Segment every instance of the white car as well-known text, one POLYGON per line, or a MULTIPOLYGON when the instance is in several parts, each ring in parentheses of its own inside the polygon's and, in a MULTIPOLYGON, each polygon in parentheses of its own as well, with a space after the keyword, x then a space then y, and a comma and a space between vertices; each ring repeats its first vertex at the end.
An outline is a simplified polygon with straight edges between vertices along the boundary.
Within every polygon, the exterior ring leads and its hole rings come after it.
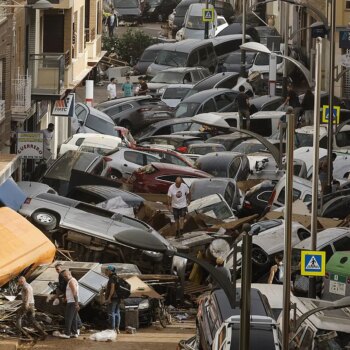
POLYGON ((100 135, 102 136, 106 136, 101 138, 99 137, 85 139, 81 145, 78 150, 80 151, 100 154, 104 155, 114 149, 116 149, 122 145, 122 142, 120 138, 107 135, 100 135))
POLYGON ((217 26, 215 32, 215 36, 216 36, 224 29, 228 26, 228 24, 225 18, 226 17, 221 16, 217 16, 217 26))
MULTIPOLYGON (((249 69, 248 76, 254 72, 258 72, 262 74, 265 73, 269 73, 270 68, 269 63, 269 55, 264 53, 259 53, 255 56, 252 67, 249 69)), ((283 59, 281 57, 277 57, 277 73, 283 73, 283 69, 284 63, 283 59)), ((280 55, 283 53, 279 52, 275 52, 280 55)))
POLYGON ((81 147, 84 142, 89 142, 89 140, 94 140, 92 141, 95 145, 100 144, 102 145, 108 143, 109 145, 113 144, 114 145, 119 144, 119 146, 122 142, 121 138, 114 136, 100 134, 92 133, 77 133, 72 136, 65 141, 61 144, 59 152, 59 156, 61 156, 65 153, 70 150, 76 151, 81 147))
POLYGON ((172 84, 164 88, 164 91, 160 99, 170 107, 175 108, 192 88, 194 86, 191 84, 172 84))

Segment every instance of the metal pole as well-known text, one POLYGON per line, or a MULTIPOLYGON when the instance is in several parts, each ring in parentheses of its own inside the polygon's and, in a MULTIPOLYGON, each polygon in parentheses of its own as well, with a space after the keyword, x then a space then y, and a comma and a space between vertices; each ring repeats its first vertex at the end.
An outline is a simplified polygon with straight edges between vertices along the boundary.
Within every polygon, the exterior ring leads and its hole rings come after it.
POLYGON ((328 154, 327 165, 328 170, 327 177, 327 182, 329 190, 331 188, 332 176, 333 176, 332 171, 333 168, 332 163, 333 138, 333 116, 334 98, 333 100, 334 94, 334 73, 335 51, 335 42, 336 8, 336 0, 332 0, 331 6, 330 37, 330 50, 329 73, 329 108, 328 131, 328 139, 327 156, 328 154))
MULTIPOLYGON (((205 26, 204 39, 208 39, 209 37, 209 22, 206 21, 205 24, 205 26)), ((208 0, 206 0, 206 8, 207 10, 209 5, 208 0)))
POLYGON ((242 273, 241 296, 241 306, 240 323, 240 327, 239 350, 245 350, 250 349, 250 326, 251 304, 251 286, 252 264, 251 256, 252 254, 252 235, 249 233, 250 229, 250 225, 243 225, 243 237, 242 264, 242 273))
POLYGON ((286 161, 287 165, 286 170, 286 180, 285 184, 286 200, 284 218, 285 222, 284 247, 284 264, 285 268, 283 288, 283 309, 282 332, 282 350, 288 350, 289 338, 289 332, 290 326, 289 322, 290 318, 290 303, 291 281, 291 271, 292 233, 292 216, 293 194, 293 158, 294 136, 295 118, 292 107, 289 107, 286 115, 287 125, 287 138, 286 161))
MULTIPOLYGON (((243 0, 242 3, 242 45, 245 44, 246 40, 246 1, 243 0)), ((246 72, 245 68, 246 56, 245 50, 241 50, 240 75, 242 77, 246 77, 246 72)))
MULTIPOLYGON (((311 250, 316 250, 317 242, 317 223, 318 201, 318 186, 319 178, 318 174, 319 166, 319 139, 320 129, 319 131, 320 121, 319 115, 320 107, 321 79, 322 49, 322 38, 318 37, 316 40, 316 55, 315 78, 315 87, 314 110, 314 124, 313 147, 314 156, 313 161, 312 191, 312 198, 311 221, 311 250)), ((316 284, 315 277, 310 277, 309 281, 309 298, 316 298, 316 284)))
MULTIPOLYGON (((284 12, 283 10, 284 16, 284 21, 285 25, 284 30, 284 50, 283 54, 284 56, 288 56, 288 40, 289 34, 288 36, 289 26, 289 4, 284 2, 283 4, 284 12)), ((288 83, 287 68, 287 61, 288 60, 284 59, 283 72, 283 90, 282 94, 283 96, 287 96, 287 87, 288 83)))

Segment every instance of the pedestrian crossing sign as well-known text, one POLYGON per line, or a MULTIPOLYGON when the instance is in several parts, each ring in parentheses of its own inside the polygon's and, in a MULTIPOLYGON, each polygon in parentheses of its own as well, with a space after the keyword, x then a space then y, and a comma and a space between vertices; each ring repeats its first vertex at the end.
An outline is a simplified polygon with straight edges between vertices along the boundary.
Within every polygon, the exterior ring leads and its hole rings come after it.
POLYGON ((202 9, 202 21, 205 22, 213 22, 214 20, 214 9, 212 8, 209 9, 205 8, 206 9, 202 9))
POLYGON ((302 251, 301 254, 301 275, 306 276, 325 276, 326 260, 326 253, 322 251, 302 251))
MULTIPOLYGON (((322 108, 322 123, 328 123, 330 111, 329 109, 329 105, 323 105, 322 108)), ((333 124, 339 124, 340 118, 340 106, 333 106, 333 124)))

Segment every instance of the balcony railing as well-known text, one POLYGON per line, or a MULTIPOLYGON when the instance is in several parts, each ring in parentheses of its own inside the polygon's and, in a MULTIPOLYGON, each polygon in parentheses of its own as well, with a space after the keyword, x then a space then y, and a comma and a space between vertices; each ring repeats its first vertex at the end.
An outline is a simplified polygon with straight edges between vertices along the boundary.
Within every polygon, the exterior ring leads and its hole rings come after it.
POLYGON ((5 100, 0 100, 0 122, 2 122, 5 118, 5 100))
POLYGON ((10 8, 2 7, 1 5, 9 5, 10 3, 6 0, 0 0, 0 20, 1 22, 4 18, 5 19, 9 16, 11 11, 10 8))
POLYGON ((67 57, 69 57, 69 53, 43 53, 41 54, 31 54, 29 57, 29 71, 32 78, 32 95, 61 95, 64 90, 64 79, 65 67, 68 63, 67 62, 67 57))
POLYGON ((90 42, 94 40, 95 40, 96 36, 96 29, 94 28, 85 28, 85 36, 86 42, 90 42))
POLYGON ((14 92, 12 100, 12 104, 11 109, 13 114, 26 114, 30 110, 31 106, 31 85, 32 83, 31 76, 18 76, 17 78, 12 80, 12 83, 14 88, 14 92))

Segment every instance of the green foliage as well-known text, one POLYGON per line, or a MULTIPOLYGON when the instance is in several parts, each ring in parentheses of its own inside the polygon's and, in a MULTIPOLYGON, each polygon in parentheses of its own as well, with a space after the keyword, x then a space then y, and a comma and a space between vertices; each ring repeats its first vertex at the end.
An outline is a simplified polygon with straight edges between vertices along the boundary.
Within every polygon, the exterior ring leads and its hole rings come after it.
POLYGON ((108 53, 115 52, 122 61, 130 62, 131 57, 134 59, 139 58, 147 47, 155 43, 157 41, 147 34, 140 30, 134 30, 129 28, 122 36, 110 38, 106 36, 103 37, 102 46, 108 53))

